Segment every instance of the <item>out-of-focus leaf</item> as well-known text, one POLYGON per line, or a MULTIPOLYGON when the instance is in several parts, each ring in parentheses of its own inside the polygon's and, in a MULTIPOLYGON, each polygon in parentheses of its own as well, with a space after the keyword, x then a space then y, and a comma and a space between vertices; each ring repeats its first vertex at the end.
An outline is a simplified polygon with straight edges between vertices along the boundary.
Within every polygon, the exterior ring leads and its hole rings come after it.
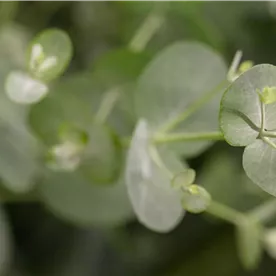
POLYGON ((184 171, 179 173, 174 176, 171 182, 171 186, 174 188, 178 189, 182 187, 186 187, 190 185, 194 182, 196 174, 194 170, 189 168, 185 170, 184 171))
POLYGON ((108 52, 101 57, 97 59, 93 67, 93 77, 100 81, 106 89, 114 89, 116 86, 119 94, 118 100, 115 107, 116 117, 110 116, 110 122, 125 135, 130 135, 134 127, 136 120, 133 101, 135 86, 135 81, 151 58, 151 55, 146 52, 139 53, 135 53, 127 49, 122 48, 108 52))
POLYGON ((127 49, 121 48, 108 52, 101 57, 97 59, 93 66, 93 76, 99 79, 107 85, 107 87, 111 87, 132 81, 133 81, 137 78, 144 68, 146 64, 150 61, 151 55, 145 52, 139 53, 135 53, 127 49))
POLYGON ((243 74, 227 89, 221 101, 220 122, 221 128, 227 142, 234 146, 246 146, 243 157, 243 166, 249 178, 267 192, 275 196, 276 192, 275 179, 276 181, 275 166, 275 138, 270 138, 268 131, 276 128, 275 111, 276 103, 266 104, 261 101, 261 97, 266 95, 267 87, 276 87, 276 67, 268 64, 262 64, 254 67, 243 74))
POLYGON ((89 180, 90 178, 92 182, 101 183, 109 183, 114 181, 118 176, 120 172, 122 163, 122 158, 121 149, 117 140, 117 139, 105 125, 95 124, 90 127, 88 135, 88 142, 84 149, 84 154, 82 158, 80 169, 89 180))
POLYGON ((72 56, 73 49, 71 41, 68 35, 64 31, 57 29, 49 29, 38 34, 34 39, 30 45, 27 55, 27 62, 29 71, 38 79, 47 82, 53 80, 64 72, 70 61, 72 56))
POLYGON ((22 63, 24 51, 21 50, 25 48, 25 32, 19 29, 10 27, 11 33, 7 30, 5 28, 0 30, 0 56, 2 61, 0 65, 0 134, 0 176, 3 181, 3 185, 14 192, 26 192, 31 189, 34 183, 34 179, 38 172, 39 168, 39 164, 37 158, 39 149, 38 144, 26 124, 27 108, 16 104, 10 101, 6 96, 4 89, 5 80, 9 71, 22 66, 22 63), (15 37, 9 37, 12 33, 15 37))
POLYGON ((79 73, 81 74, 73 75, 60 82, 55 86, 50 89, 48 97, 37 104, 31 107, 29 118, 31 126, 38 136, 48 145, 52 145, 59 142, 58 134, 61 126, 65 124, 75 125, 77 127, 84 130, 88 129, 92 124, 94 116, 98 109, 104 92, 101 85, 87 73, 79 73))
POLYGON ((73 126, 71 129, 63 130, 61 134, 59 135, 61 142, 51 147, 47 155, 47 165, 56 171, 75 171, 78 167, 85 177, 93 183, 104 184, 102 183, 111 184, 116 180, 120 172, 122 163, 121 147, 118 139, 114 133, 105 125, 98 123, 91 122, 89 129, 84 130, 80 130, 77 135, 77 130, 73 126))
POLYGON ((10 265, 12 250, 12 245, 10 233, 10 229, 8 221, 3 209, 2 210, 2 206, 0 209, 0 275, 6 275, 7 272, 10 265))
POLYGON ((35 103, 39 101, 44 97, 45 97, 48 91, 48 87, 44 84, 39 81, 32 78, 27 74, 19 71, 12 71, 9 75, 6 82, 5 89, 6 87, 6 92, 9 98, 13 101, 17 103, 28 104, 35 103))
POLYGON ((127 158, 126 171, 125 173, 126 183, 131 202, 139 221, 147 227, 155 231, 162 232, 167 232, 176 227, 183 217, 184 212, 180 203, 180 196, 177 191, 172 188, 170 184, 172 175, 168 170, 174 173, 183 170, 183 166, 179 160, 172 154, 168 151, 158 153, 154 147, 150 142, 151 132, 148 123, 144 120, 140 120, 137 125, 129 150, 127 158))
POLYGON ((10 24, 2 27, 0 31, 0 46, 1 66, 7 70, 8 73, 8 69, 23 68, 25 65, 25 52, 27 48, 27 44, 29 39, 30 39, 30 35, 28 31, 21 25, 14 24, 10 24), (2 64, 5 63, 5 67, 4 64, 2 64))
MULTIPOLYGON (((226 67, 221 57, 215 52, 205 45, 194 42, 178 42, 162 50, 146 68, 138 81, 138 85, 135 94, 135 109, 138 117, 143 117, 147 119, 153 131, 157 131, 161 129, 181 114, 192 104, 201 97, 215 88, 226 76, 226 67)), ((197 132, 217 130, 218 126, 219 94, 197 112, 191 116, 184 122, 180 124, 176 131, 197 132)), ((197 155, 212 143, 204 141, 205 142, 174 143, 168 147, 179 154, 188 156, 197 155)))
POLYGON ((262 231, 261 226, 257 222, 250 218, 247 218, 242 221, 236 226, 237 236, 237 244, 239 257, 242 264, 245 269, 250 270, 255 269, 258 265, 261 259, 262 254, 261 231, 262 231))
POLYGON ((132 218, 133 213, 126 191, 124 183, 121 179, 113 185, 107 187, 105 186, 95 186, 88 182, 77 172, 75 173, 52 173, 47 176, 43 182, 38 185, 38 192, 47 209, 51 211, 59 217, 77 225, 86 226, 115 226, 123 223, 132 218))

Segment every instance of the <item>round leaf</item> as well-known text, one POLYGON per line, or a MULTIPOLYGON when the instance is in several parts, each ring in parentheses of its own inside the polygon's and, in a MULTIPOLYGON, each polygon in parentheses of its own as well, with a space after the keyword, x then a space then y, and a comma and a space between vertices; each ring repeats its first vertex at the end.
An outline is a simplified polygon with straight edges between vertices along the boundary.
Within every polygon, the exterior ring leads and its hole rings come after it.
POLYGON ((26 104, 30 104, 39 102, 42 98, 46 96, 48 89, 46 85, 30 77, 29 75, 19 71, 14 71, 9 74, 9 75, 6 81, 6 92, 9 98, 13 101, 17 103, 26 104))
MULTIPOLYGON (((222 80, 226 78, 226 67, 222 59, 218 54, 208 47, 202 44, 194 42, 177 42, 162 51, 151 61, 142 74, 138 81, 138 85, 135 95, 135 108, 138 116, 147 119, 152 130, 156 132, 177 118, 198 99, 215 88, 222 80)), ((217 96, 192 115, 184 122, 179 125, 175 130, 183 132, 200 132, 204 131, 217 130, 218 126, 217 122, 219 103, 219 94, 217 96)), ((196 155, 206 148, 211 142, 202 141, 204 142, 174 143, 176 144, 168 146, 179 154, 189 156, 196 155)))
POLYGON ((66 69, 69 63, 72 56, 73 47, 71 41, 69 37, 64 31, 57 29, 49 29, 40 33, 35 37, 30 46, 29 50, 27 54, 27 62, 29 71, 37 78, 43 81, 50 81, 54 79, 63 73, 66 69))
POLYGON ((192 169, 187 169, 184 171, 179 173, 174 176, 171 182, 171 184, 173 188, 179 189, 182 187, 186 187, 193 183, 195 179, 196 174, 194 170, 192 169))
POLYGON ((132 217, 133 212, 126 192, 124 183, 120 180, 112 186, 105 187, 92 185, 83 178, 78 172, 74 173, 52 173, 47 176, 43 182, 38 185, 38 191, 41 198, 47 208, 61 218, 77 225, 86 226, 115 226, 123 223, 132 217))
POLYGON ((211 196, 210 195, 204 188, 199 186, 195 184, 194 184, 187 187, 186 188, 182 195, 181 200, 182 207, 187 211, 191 212, 192 213, 200 213, 206 210, 210 204, 211 200, 211 196))
MULTIPOLYGON (((258 185, 264 190, 272 195, 276 196, 276 149, 272 147, 268 144, 261 140, 258 140, 253 143, 245 148, 243 159, 243 166, 246 173, 251 180, 258 185)), ((275 142, 276 142, 276 139, 270 139, 275 142)))
POLYGON ((183 166, 179 160, 168 151, 161 152, 158 154, 150 143, 150 130, 146 120, 140 120, 137 125, 128 153, 125 176, 126 180, 126 183, 131 202, 139 221, 150 229, 159 232, 168 232, 177 226, 177 225, 182 219, 184 212, 181 206, 179 194, 170 186, 171 178, 169 170, 173 172, 183 170, 183 166), (164 162, 163 166, 157 163, 152 157, 158 155, 164 162))
MULTIPOLYGON (((227 142, 234 146, 245 146, 254 142, 259 135, 261 124, 262 113, 261 108, 261 103, 258 91, 263 91, 265 87, 272 87, 276 86, 276 67, 272 65, 262 64, 254 67, 243 74, 235 81, 232 84, 225 93, 221 101, 220 120, 220 126, 227 142)), ((264 125, 266 129, 272 129, 276 128, 276 120, 275 113, 276 103, 267 105, 265 107, 264 125)))

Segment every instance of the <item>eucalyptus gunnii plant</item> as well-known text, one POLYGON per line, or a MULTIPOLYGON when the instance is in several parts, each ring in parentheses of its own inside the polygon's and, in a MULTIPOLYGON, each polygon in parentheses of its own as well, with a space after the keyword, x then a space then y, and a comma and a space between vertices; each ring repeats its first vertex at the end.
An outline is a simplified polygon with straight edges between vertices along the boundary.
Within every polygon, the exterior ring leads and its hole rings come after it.
POLYGON ((68 67, 73 53, 73 45, 67 34, 60 29, 50 29, 38 34, 27 49, 27 65, 25 69, 13 69, 6 78, 6 103, 11 106, 12 113, 7 121, 11 141, 16 141, 16 137, 21 137, 21 143, 14 155, 17 161, 14 166, 20 173, 17 179, 7 170, 0 171, 7 189, 13 192, 32 193, 35 189, 35 198, 43 202, 46 207, 62 218, 79 225, 98 225, 103 226, 118 225, 133 217, 133 211, 140 222, 152 230, 163 233, 169 232, 179 224, 186 211, 193 213, 206 213, 231 223, 236 227, 239 254, 244 267, 251 269, 256 268, 264 246, 274 257, 276 253, 276 230, 264 226, 276 213, 276 199, 270 199, 256 208, 247 212, 241 212, 213 199, 211 193, 204 187, 204 183, 197 183, 196 173, 183 159, 199 155, 216 141, 224 140, 232 146, 245 147, 243 158, 243 167, 249 178, 269 194, 276 196, 276 121, 275 117, 276 103, 276 66, 265 64, 253 66, 252 61, 241 62, 241 51, 237 52, 229 69, 219 54, 207 46, 197 42, 178 41, 168 46, 153 57, 145 51, 146 45, 164 22, 164 10, 154 10, 146 19, 127 47, 109 53, 97 62, 92 72, 78 73, 54 83, 68 67), (14 122, 18 122, 16 131, 10 126, 14 122), (24 149, 24 156, 20 155, 24 149))

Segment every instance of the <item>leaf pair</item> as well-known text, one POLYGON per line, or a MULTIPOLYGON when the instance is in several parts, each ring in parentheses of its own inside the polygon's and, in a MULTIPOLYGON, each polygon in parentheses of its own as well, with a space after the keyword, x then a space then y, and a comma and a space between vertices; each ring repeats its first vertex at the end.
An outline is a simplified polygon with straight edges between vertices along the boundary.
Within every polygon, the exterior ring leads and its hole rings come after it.
POLYGON ((211 197, 209 193, 202 187, 199 186, 195 184, 193 184, 195 179, 195 171, 191 169, 186 169, 186 170, 178 174, 173 178, 171 183, 172 187, 178 190, 181 194, 181 199, 182 207, 186 210, 192 213, 200 213, 206 210, 209 205, 211 201, 211 197))
MULTIPOLYGON (((154 58, 148 65, 137 81, 137 86, 134 93, 134 104, 135 114, 138 121, 128 154, 126 169, 126 182, 133 207, 139 221, 151 229, 161 232, 167 232, 173 229, 180 221, 184 212, 181 203, 181 194, 183 198, 182 203, 186 209, 198 212, 204 209, 210 200, 203 188, 193 185, 184 194, 172 188, 170 184, 173 175, 185 170, 178 159, 179 155, 193 156, 198 154, 211 144, 210 142, 200 142, 178 143, 155 148, 152 142, 152 138, 176 120, 200 98, 207 92, 213 89, 220 81, 226 77, 226 67, 220 56, 204 45, 193 42, 178 42, 165 49, 154 58)), ((217 129, 218 99, 214 99, 195 113, 190 114, 186 121, 181 123, 176 127, 176 131, 197 132, 213 129, 217 129)))
POLYGON ((267 87, 272 88, 276 86, 276 67, 268 64, 262 64, 254 67, 243 74, 235 81, 234 81, 226 91, 221 101, 220 120, 220 126, 227 142, 234 146, 246 146, 243 156, 243 166, 246 173, 252 181, 258 185, 264 190, 272 195, 276 196, 276 148, 275 144, 276 138, 274 131, 276 128, 276 104, 273 100, 274 95, 272 90, 267 90, 267 87), (259 92, 263 93, 263 101, 259 92))
POLYGON ((20 71, 12 71, 9 75, 6 81, 6 92, 11 100, 17 103, 30 104, 38 102, 48 94, 48 87, 46 84, 61 75, 67 67, 72 57, 72 45, 70 39, 66 33, 57 29, 49 29, 39 34, 30 45, 27 54, 27 65, 28 73, 20 71))

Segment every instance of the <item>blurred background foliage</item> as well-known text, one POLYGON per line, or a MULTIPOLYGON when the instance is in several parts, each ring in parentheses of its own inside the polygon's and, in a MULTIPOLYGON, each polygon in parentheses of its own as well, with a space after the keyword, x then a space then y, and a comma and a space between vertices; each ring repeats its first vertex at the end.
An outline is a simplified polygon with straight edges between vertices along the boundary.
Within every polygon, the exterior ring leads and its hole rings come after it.
MULTIPOLYGON (((247 275, 238 260, 233 227, 204 215, 186 215, 180 226, 170 233, 163 235, 152 232, 137 222, 130 207, 121 178, 112 165, 104 174, 110 176, 104 185, 90 185, 91 176, 84 173, 85 177, 78 172, 71 175, 59 173, 40 173, 43 155, 36 156, 35 145, 43 142, 44 146, 51 146, 61 138, 53 135, 63 121, 73 121, 78 126, 85 128, 92 121, 101 101, 103 93, 118 87, 125 93, 131 91, 134 81, 154 55, 166 46, 178 40, 190 40, 202 42, 217 50, 229 64, 236 50, 241 49, 245 58, 258 63, 276 63, 276 5, 272 2, 161 2, 156 5, 166 10, 165 21, 142 53, 135 53, 128 49, 129 42, 155 4, 150 2, 35 2, 0 2, 0 83, 1 87, 0 102, 0 174, 1 178, 0 197, 2 203, 0 211, 0 275, 17 276, 48 276, 163 275, 169 276, 192 275, 220 276, 247 275), (38 32, 51 27, 59 28, 67 32, 72 40, 74 51, 73 58, 68 71, 51 85, 51 95, 28 110, 9 101, 4 94, 4 80, 11 69, 25 68, 25 51, 28 43, 38 32), (25 158, 32 153, 35 159, 25 158), (109 187, 107 181, 116 183, 109 187), (30 135, 35 128, 36 136, 30 135)), ((269 195, 263 192, 246 177, 241 166, 242 149, 232 148, 219 141, 199 156, 188 159, 188 164, 197 171, 196 183, 203 185, 216 200, 242 211, 248 210, 268 199, 269 195)), ((94 125, 94 143, 99 145, 98 157, 105 164, 120 162, 120 154, 113 147, 117 135, 130 135, 135 124, 131 101, 125 100, 120 102, 108 120, 110 128, 94 125), (111 160, 104 158, 112 152, 111 160)), ((275 275, 276 262, 265 254, 260 266, 249 275, 275 275)))

